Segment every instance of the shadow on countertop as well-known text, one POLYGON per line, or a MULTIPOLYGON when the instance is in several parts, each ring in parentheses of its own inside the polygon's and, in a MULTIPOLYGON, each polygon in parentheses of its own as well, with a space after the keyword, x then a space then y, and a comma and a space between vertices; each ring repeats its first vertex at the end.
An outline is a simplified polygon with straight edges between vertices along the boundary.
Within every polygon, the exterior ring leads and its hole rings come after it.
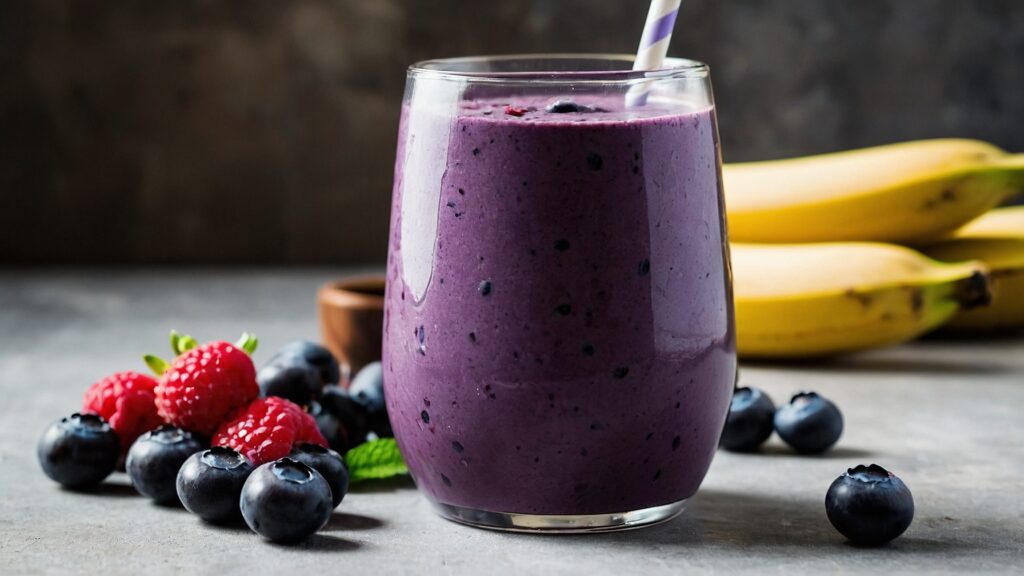
MULTIPOLYGON (((691 548, 765 556, 784 555, 790 559, 821 557, 844 550, 862 557, 891 558, 895 555, 917 555, 962 558, 974 556, 983 551, 1013 553, 1017 550, 1002 543, 1014 542, 1014 528, 1003 524, 977 521, 968 527, 966 521, 945 516, 916 518, 905 535, 884 546, 873 548, 857 547, 847 541, 833 529, 826 516, 823 502, 804 500, 797 501, 771 497, 763 494, 748 494, 703 488, 681 516, 664 524, 644 529, 598 535, 612 546, 642 546, 660 549, 691 548), (935 537, 935 531, 941 531, 941 537, 935 537)), ((576 541, 584 545, 592 544, 590 536, 566 541, 576 541)))
POLYGON ((972 360, 954 360, 919 354, 912 357, 900 356, 853 355, 834 358, 822 359, 774 361, 745 359, 741 361, 741 368, 776 369, 791 371, 839 372, 846 374, 911 374, 945 376, 954 375, 991 375, 1010 374, 1017 371, 1015 367, 972 360))
POLYGON ((373 517, 358 514, 334 511, 322 531, 357 531, 372 530, 385 527, 387 523, 380 519, 373 517))
POLYGON ((403 475, 384 479, 358 483, 351 485, 348 492, 358 494, 373 493, 392 492, 404 490, 416 490, 416 487, 410 475, 403 475))
POLYGON ((362 547, 361 543, 343 538, 322 533, 317 533, 309 537, 305 540, 297 544, 283 544, 268 542, 268 544, 284 551, 327 553, 332 553, 349 552, 357 550, 362 547))

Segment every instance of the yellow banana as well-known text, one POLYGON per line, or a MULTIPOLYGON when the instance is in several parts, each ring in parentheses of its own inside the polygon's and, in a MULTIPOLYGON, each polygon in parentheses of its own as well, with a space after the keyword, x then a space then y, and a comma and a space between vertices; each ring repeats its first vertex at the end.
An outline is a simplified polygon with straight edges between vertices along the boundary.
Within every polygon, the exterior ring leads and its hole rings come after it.
POLYGON ((810 358, 872 348, 909 340, 945 322, 960 309, 988 303, 987 270, 979 261, 947 264, 932 260, 913 250, 899 246, 877 243, 836 243, 775 245, 734 243, 731 247, 734 282, 738 353, 745 358, 810 358))
POLYGON ((842 241, 876 241, 918 245, 927 243, 950 232, 1024 190, 1024 154, 1011 155, 987 143, 970 140, 947 139, 918 141, 809 157, 752 163, 726 164, 723 174, 730 235, 733 241, 771 243, 842 241))
POLYGON ((956 261, 974 259, 982 260, 990 270, 992 290, 992 303, 988 307, 959 312, 948 324, 943 327, 943 331, 962 333, 1024 329, 1024 206, 993 210, 954 233, 951 237, 926 248, 925 252, 932 257, 944 261, 956 261))

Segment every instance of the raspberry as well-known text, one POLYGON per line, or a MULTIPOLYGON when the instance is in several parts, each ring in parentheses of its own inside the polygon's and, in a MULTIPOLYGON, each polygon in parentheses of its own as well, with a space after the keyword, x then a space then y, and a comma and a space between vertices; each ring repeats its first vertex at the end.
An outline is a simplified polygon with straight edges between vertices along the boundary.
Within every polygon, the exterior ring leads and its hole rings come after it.
POLYGON ((84 395, 82 411, 99 415, 115 430, 120 440, 123 454, 138 436, 159 426, 163 421, 157 412, 154 389, 159 384, 154 378, 132 371, 125 371, 113 374, 91 385, 84 395))
POLYGON ((259 392, 254 365, 248 354, 234 344, 223 342, 212 342, 186 351, 177 357, 164 373, 156 390, 156 403, 159 413, 168 423, 193 432, 208 436, 232 412, 257 397, 259 392))
POLYGON ((211 446, 227 446, 246 456, 255 466, 287 456, 295 443, 312 443, 327 447, 327 442, 319 431, 314 418, 305 412, 295 403, 279 397, 257 398, 247 406, 239 409, 219 427, 212 439, 211 446))

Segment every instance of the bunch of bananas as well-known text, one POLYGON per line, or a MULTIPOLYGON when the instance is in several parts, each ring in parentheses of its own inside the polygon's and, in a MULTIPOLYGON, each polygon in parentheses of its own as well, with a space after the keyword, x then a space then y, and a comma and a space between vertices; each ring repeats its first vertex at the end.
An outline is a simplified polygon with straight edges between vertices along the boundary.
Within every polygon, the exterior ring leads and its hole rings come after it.
POLYGON ((796 159, 725 165, 723 172, 733 263, 738 350, 742 358, 808 358, 866 349, 909 340, 934 329, 962 332, 1024 329, 1024 207, 996 208, 1024 190, 1024 155, 1009 154, 987 143, 969 140, 928 140, 796 159))

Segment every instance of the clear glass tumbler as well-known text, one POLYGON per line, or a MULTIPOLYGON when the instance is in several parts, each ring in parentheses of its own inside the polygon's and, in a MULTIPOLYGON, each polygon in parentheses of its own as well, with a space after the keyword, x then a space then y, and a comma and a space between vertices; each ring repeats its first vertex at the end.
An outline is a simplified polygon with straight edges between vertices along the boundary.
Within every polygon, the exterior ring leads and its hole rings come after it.
POLYGON ((509 530, 567 532, 613 530, 654 523, 676 516, 701 483, 715 453, 729 405, 736 372, 731 283, 720 173, 721 162, 708 67, 696 61, 670 58, 663 69, 635 72, 630 56, 542 55, 463 58, 422 62, 410 67, 401 115, 392 206, 383 345, 385 392, 395 436, 418 486, 444 517, 471 525, 509 530))

